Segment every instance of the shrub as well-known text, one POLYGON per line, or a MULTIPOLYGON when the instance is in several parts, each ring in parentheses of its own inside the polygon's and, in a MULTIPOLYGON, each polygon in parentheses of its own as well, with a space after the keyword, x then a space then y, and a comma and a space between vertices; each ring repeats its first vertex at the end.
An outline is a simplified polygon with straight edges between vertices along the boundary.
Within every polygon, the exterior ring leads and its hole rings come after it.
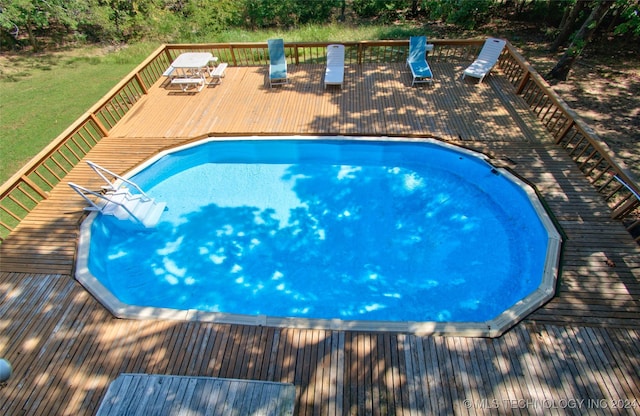
POLYGON ((490 0, 427 0, 425 4, 429 18, 435 20, 440 20, 457 25, 466 29, 472 29, 485 23, 489 20, 491 8, 494 2, 490 0))

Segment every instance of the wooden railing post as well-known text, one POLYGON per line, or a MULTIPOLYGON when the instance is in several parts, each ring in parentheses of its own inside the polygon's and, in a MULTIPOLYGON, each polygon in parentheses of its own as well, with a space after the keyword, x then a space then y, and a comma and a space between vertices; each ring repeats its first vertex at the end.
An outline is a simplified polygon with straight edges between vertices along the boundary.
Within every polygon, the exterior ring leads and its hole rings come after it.
POLYGON ((530 72, 525 70, 523 78, 516 89, 516 94, 519 95, 521 94, 530 78, 530 72))
POLYGON ((573 127, 575 124, 575 122, 572 118, 569 123, 562 130, 555 139, 555 143, 557 144, 561 142, 562 140, 569 132, 573 127))
POLYGON ((94 113, 90 113, 89 118, 95 123, 97 128, 99 129, 103 136, 104 137, 105 137, 109 136, 109 132, 102 123, 96 116, 94 113))
POLYGON ((232 62, 234 66, 237 66, 237 59, 235 53, 235 49, 233 45, 231 45, 229 50, 232 62))
POLYGON ((145 95, 148 94, 148 90, 141 77, 140 77, 139 73, 136 73, 134 76, 138 83, 141 89, 145 95))
POLYGON ((167 58, 168 61, 170 62, 174 61, 173 60, 170 53, 170 49, 166 48, 165 47, 164 53, 167 58))
POLYGON ((48 199, 48 193, 43 190, 31 180, 26 176, 22 176, 21 178, 23 182, 24 182, 33 190, 44 199, 48 199))

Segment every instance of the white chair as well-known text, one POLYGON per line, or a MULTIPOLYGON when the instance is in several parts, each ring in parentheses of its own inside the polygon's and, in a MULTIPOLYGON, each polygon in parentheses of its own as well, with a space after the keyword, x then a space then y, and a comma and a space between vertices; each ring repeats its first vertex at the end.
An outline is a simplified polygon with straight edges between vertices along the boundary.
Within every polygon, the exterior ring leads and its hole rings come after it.
POLYGON ((488 38, 485 42, 477 58, 464 72, 462 77, 463 79, 467 76, 479 78, 479 83, 481 83, 486 75, 490 72, 497 62, 506 44, 505 40, 494 38, 488 38))
POLYGON ((327 46, 327 61, 324 82, 325 88, 329 85, 337 85, 341 87, 343 83, 344 77, 345 45, 332 44, 327 46))

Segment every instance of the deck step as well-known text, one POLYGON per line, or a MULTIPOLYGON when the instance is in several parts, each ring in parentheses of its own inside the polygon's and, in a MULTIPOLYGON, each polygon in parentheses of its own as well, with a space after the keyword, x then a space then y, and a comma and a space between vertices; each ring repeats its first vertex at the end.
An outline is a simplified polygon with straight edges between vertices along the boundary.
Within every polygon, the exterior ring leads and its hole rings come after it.
POLYGON ((148 204, 148 208, 145 215, 142 219, 142 221, 146 228, 154 227, 158 223, 160 218, 166 207, 166 202, 156 202, 151 199, 151 204, 148 204))
POLYGON ((154 199, 144 198, 139 195, 126 193, 120 193, 114 195, 107 201, 102 210, 103 215, 112 215, 121 220, 129 220, 133 222, 139 222, 147 228, 154 227, 158 222, 162 213, 166 207, 166 203, 162 202, 156 202, 154 199))

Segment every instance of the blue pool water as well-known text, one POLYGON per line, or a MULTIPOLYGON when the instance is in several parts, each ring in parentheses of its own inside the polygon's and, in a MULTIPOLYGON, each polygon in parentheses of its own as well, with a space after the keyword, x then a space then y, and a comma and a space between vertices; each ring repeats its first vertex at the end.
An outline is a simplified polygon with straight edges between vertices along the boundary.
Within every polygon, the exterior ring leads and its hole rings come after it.
POLYGON ((548 236, 525 191, 484 161, 470 153, 432 143, 387 142, 358 140, 242 140, 234 141, 211 141, 166 155, 131 177, 151 196, 168 205, 155 229, 136 230, 111 216, 98 216, 91 225, 89 269, 121 302, 134 305, 270 316, 359 320, 479 322, 492 319, 536 289, 542 280, 548 236))

